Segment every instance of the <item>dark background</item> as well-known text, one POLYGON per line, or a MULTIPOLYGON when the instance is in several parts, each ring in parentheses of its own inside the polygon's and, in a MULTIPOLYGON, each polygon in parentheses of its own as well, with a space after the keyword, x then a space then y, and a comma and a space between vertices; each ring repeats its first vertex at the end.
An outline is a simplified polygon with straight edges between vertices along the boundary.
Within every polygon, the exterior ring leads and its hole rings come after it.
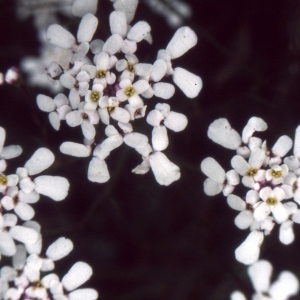
MULTIPOLYGON (((227 171, 230 167, 230 159, 235 153, 210 142, 206 134, 209 124, 217 118, 225 116, 239 133, 252 115, 262 117, 269 125, 268 132, 258 135, 267 139, 270 147, 282 133, 293 137, 296 128, 300 122, 300 75, 299 71, 300 53, 300 1, 231 1, 201 0, 187 2, 192 6, 193 16, 185 24, 193 28, 199 37, 198 44, 182 57, 173 62, 173 67, 180 66, 201 76, 204 86, 199 96, 188 100, 178 88, 174 97, 168 101, 174 111, 186 114, 190 125, 181 133, 169 133, 170 145, 164 153, 181 168, 181 179, 168 187, 162 187, 157 184, 151 171, 142 177, 130 172, 141 160, 138 154, 124 145, 111 153, 107 160, 112 180, 102 185, 89 182, 86 177, 89 158, 82 159, 64 156, 57 149, 63 141, 81 141, 80 128, 70 128, 64 124, 59 132, 54 131, 48 123, 47 114, 39 111, 36 105, 36 94, 42 93, 52 96, 50 92, 22 84, 18 87, 6 85, 0 87, 0 123, 7 131, 6 145, 21 144, 24 150, 22 156, 9 162, 8 171, 13 173, 16 167, 23 166, 25 162, 38 147, 47 146, 56 154, 56 163, 43 174, 67 176, 71 184, 69 196, 64 201, 57 203, 43 197, 34 207, 37 212, 35 219, 41 224, 45 248, 59 236, 71 238, 75 245, 73 252, 66 258, 57 264, 57 272, 61 277, 76 260, 90 262, 95 274, 86 285, 97 289, 102 300, 131 300, 166 299, 171 300, 198 299, 217 300, 227 299, 233 290, 240 289, 250 296, 253 290, 247 276, 246 268, 234 259, 234 250, 246 237, 248 231, 243 232, 235 227, 233 221, 236 213, 229 208, 224 197, 218 196, 211 198, 204 195, 202 187, 205 178, 199 168, 200 161, 209 155, 215 157, 227 171)), ((4 72, 12 65, 17 66, 24 56, 39 56, 39 46, 32 18, 20 21, 15 16, 16 1, 0 0, 0 71, 4 72)), ((262 248, 261 257, 272 261, 275 269, 275 278, 281 270, 288 269, 300 276, 299 253, 299 230, 295 224, 296 241, 288 247, 278 242, 278 227, 274 229, 271 236, 266 237, 262 248)), ((144 19, 152 26, 153 46, 142 41, 137 54, 141 62, 153 62, 158 49, 165 47, 175 31, 166 24, 165 19, 155 14, 141 1, 134 22, 144 19)), ((98 7, 99 28, 94 37, 105 39, 109 36, 108 18, 112 5, 108 0, 101 0, 98 7)), ((75 34, 80 19, 65 20, 63 16, 57 16, 68 24, 70 30, 75 34)), ((152 129, 141 120, 134 125, 137 131, 150 133, 152 129)), ((161 99, 149 99, 147 103, 149 112, 161 99)), ((98 143, 104 138, 103 127, 100 123, 98 143)))

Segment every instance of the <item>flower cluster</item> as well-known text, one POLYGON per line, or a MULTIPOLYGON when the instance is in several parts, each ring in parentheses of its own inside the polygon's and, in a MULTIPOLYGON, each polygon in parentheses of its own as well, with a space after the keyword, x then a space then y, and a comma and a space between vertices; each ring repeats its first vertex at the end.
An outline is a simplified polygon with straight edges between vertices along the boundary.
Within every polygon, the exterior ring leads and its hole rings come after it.
POLYGON ((80 127, 84 137, 83 144, 67 141, 61 145, 60 149, 63 153, 79 157, 85 157, 93 155, 88 168, 88 176, 89 180, 100 183, 108 181, 110 177, 105 160, 112 150, 116 149, 124 143, 133 148, 142 155, 143 163, 132 171, 138 174, 144 174, 151 168, 158 182, 164 185, 169 185, 180 177, 179 167, 174 164, 161 152, 168 147, 168 137, 167 128, 176 132, 184 130, 187 124, 187 119, 183 114, 171 111, 170 104, 158 103, 155 108, 147 114, 147 106, 144 100, 155 96, 164 100, 170 99, 175 93, 174 85, 168 81, 172 79, 188 98, 195 98, 203 87, 200 77, 180 67, 173 67, 173 60, 181 56, 197 43, 197 37, 194 31, 188 27, 181 27, 176 32, 166 48, 158 51, 156 60, 152 63, 146 63, 140 62, 136 54, 138 44, 144 40, 152 43, 151 26, 145 21, 139 21, 131 25, 137 7, 138 1, 129 0, 125 1, 116 0, 114 4, 114 10, 109 17, 111 35, 105 41, 93 38, 98 26, 98 19, 93 15, 93 11, 86 13, 82 18, 79 25, 76 38, 68 31, 58 24, 50 25, 47 31, 47 40, 61 52, 60 60, 51 62, 46 69, 51 80, 59 82, 62 86, 68 90, 68 95, 61 93, 57 94, 54 98, 40 94, 37 98, 38 107, 42 110, 49 113, 49 120, 54 129, 59 130, 62 119, 71 127, 80 127), (153 126, 151 146, 146 135, 135 131, 132 124, 138 119, 143 118, 147 115, 146 122, 153 126), (98 134, 100 123, 106 126, 105 131, 107 138, 100 143, 98 134))
POLYGON ((237 151, 231 160, 232 170, 226 172, 214 158, 210 157, 203 160, 201 164, 201 170, 208 177, 204 183, 204 190, 206 194, 211 196, 222 192, 227 198, 228 205, 239 212, 234 221, 236 226, 242 230, 249 229, 250 233, 246 239, 235 251, 236 259, 245 264, 252 264, 258 260, 260 252, 260 248, 265 236, 270 234, 277 223, 279 227, 279 240, 284 244, 288 245, 294 241, 293 223, 300 223, 300 212, 299 208, 300 202, 299 180, 300 171, 300 126, 296 130, 293 155, 286 156, 293 146, 293 140, 285 135, 281 136, 271 148, 267 148, 267 142, 258 137, 252 136, 255 132, 264 131, 268 128, 265 121, 257 117, 251 117, 244 129, 241 136, 232 128, 226 119, 217 119, 209 126, 208 135, 210 139, 226 148, 237 151), (240 183, 248 190, 241 196, 233 194, 235 187, 240 183))
POLYGON ((23 167, 19 167, 14 174, 7 173, 7 160, 19 156, 22 152, 22 148, 17 145, 4 146, 6 131, 0 126, 0 261, 3 256, 12 257, 12 266, 3 266, 0 270, 0 299, 9 299, 13 300, 24 299, 41 299, 45 300, 52 299, 83 299, 93 300, 98 298, 97 292, 92 289, 76 289, 93 275, 91 268, 88 264, 81 262, 76 263, 64 277, 61 281, 55 273, 48 274, 41 279, 41 272, 48 272, 53 271, 55 267, 54 262, 68 255, 73 248, 73 243, 68 239, 61 237, 48 247, 45 256, 41 256, 42 242, 41 226, 33 220, 35 212, 31 205, 35 203, 40 199, 40 195, 48 196, 55 201, 60 201, 66 198, 69 188, 69 182, 66 178, 59 176, 38 175, 52 165, 55 159, 53 154, 48 148, 38 148, 27 161, 23 167))
MULTIPOLYGON (((299 290, 299 282, 296 276, 292 273, 288 271, 282 271, 279 275, 277 280, 271 284, 271 277, 273 268, 270 262, 265 260, 259 260, 252 265, 248 267, 248 274, 251 280, 253 286, 255 290, 255 293, 252 297, 252 299, 259 300, 286 300, 293 296, 297 294, 299 290)), ((231 300, 246 300, 245 296, 242 292, 238 291, 234 291, 231 295, 231 300)))

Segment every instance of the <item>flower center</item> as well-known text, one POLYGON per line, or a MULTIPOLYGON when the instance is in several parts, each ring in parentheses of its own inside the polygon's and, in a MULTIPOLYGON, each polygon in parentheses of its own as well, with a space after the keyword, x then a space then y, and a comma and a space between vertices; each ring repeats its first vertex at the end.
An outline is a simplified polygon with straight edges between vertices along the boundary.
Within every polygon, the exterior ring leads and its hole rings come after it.
POLYGON ((0 175, 0 185, 6 185, 7 184, 7 180, 6 176, 2 175, 0 175))
POLYGON ((133 65, 129 63, 128 62, 126 70, 130 72, 133 72, 133 65))
POLYGON ((90 97, 92 102, 97 102, 99 100, 100 96, 98 91, 92 91, 91 96, 90 97))
POLYGON ((132 87, 127 87, 125 90, 125 95, 128 97, 132 97, 135 93, 135 89, 132 87))
POLYGON ((270 197, 266 199, 266 203, 271 206, 272 206, 276 205, 278 201, 277 200, 275 197, 270 197))
POLYGON ((272 176, 272 177, 276 178, 280 178, 282 174, 282 171, 281 170, 277 170, 276 172, 276 170, 272 170, 271 174, 272 176))
POLYGON ((298 188, 298 186, 297 181, 295 181, 292 186, 292 190, 294 194, 297 190, 298 188))
POLYGON ((101 78, 105 78, 106 74, 106 71, 104 70, 97 70, 95 76, 95 77, 100 79, 101 78))
POLYGON ((256 175, 258 171, 258 170, 254 168, 250 168, 246 173, 246 176, 251 176, 252 177, 256 175))

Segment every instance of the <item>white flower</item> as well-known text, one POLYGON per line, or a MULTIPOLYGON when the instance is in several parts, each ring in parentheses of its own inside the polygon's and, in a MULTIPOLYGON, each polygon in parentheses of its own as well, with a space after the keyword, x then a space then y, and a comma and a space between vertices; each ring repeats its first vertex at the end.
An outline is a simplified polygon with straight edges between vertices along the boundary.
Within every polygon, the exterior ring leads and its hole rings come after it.
POLYGON ((265 175, 267 180, 272 182, 272 184, 277 185, 282 183, 284 179, 284 177, 288 175, 288 166, 284 164, 282 165, 274 165, 269 169, 267 170, 265 175))
POLYGON ((258 148, 254 148, 251 152, 248 162, 241 156, 240 155, 236 155, 232 158, 231 163, 233 169, 237 171, 242 177, 243 175, 242 182, 246 187, 253 188, 257 182, 259 183, 265 179, 265 170, 260 169, 264 161, 265 157, 265 153, 262 149, 258 148))
POLYGON ((254 213, 254 218, 259 221, 265 220, 264 219, 272 212, 273 216, 277 223, 281 223, 287 220, 288 216, 288 215, 287 211, 285 207, 281 202, 285 198, 285 194, 284 190, 279 187, 275 187, 273 190, 271 187, 264 187, 259 193, 259 195, 263 201, 255 208, 254 213))

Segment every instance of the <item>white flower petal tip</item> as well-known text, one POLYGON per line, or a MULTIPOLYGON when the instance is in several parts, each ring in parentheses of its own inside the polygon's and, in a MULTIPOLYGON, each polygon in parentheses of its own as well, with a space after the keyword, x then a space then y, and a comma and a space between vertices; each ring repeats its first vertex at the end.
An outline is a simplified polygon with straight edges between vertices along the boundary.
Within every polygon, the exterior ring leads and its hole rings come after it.
POLYGON ((174 69, 173 80, 174 82, 182 91, 188 98, 194 98, 198 96, 201 90, 203 85, 202 81, 200 77, 182 68, 178 67, 174 69))
POLYGON ((98 0, 75 0, 73 3, 71 10, 73 15, 78 17, 82 17, 86 14, 88 13, 95 14, 97 10, 98 0))
POLYGON ((86 146, 83 144, 76 143, 72 142, 65 142, 61 144, 59 150, 64 154, 73 156, 78 157, 87 157, 90 155, 91 151, 91 147, 87 146, 86 146))
POLYGON ((273 269, 271 263, 265 260, 260 260, 251 265, 248 269, 248 273, 253 285, 254 289, 258 292, 268 292, 269 287, 272 273, 273 269))
POLYGON ((210 178, 216 182, 222 185, 225 179, 225 171, 215 159, 211 157, 207 157, 202 161, 200 166, 201 170, 206 176, 210 178))
POLYGON ((105 161, 96 157, 93 157, 89 164, 88 171, 88 179, 93 182, 102 183, 107 182, 110 178, 109 172, 105 161))
POLYGON ((208 136, 211 140, 220 145, 226 148, 230 149, 235 150, 240 146, 242 141, 240 135, 233 129, 231 127, 227 119, 223 118, 221 118, 216 120, 211 124, 210 125, 208 131, 208 136))
POLYGON ((296 129, 294 143, 294 153, 295 157, 300 158, 300 124, 296 129))
POLYGON ((89 13, 87 13, 82 19, 79 26, 77 36, 78 42, 90 42, 97 28, 98 24, 98 20, 93 14, 89 13))
POLYGON ((29 228, 22 226, 17 225, 17 226, 12 227, 9 231, 10 236, 16 240, 27 245, 32 245, 36 243, 38 239, 39 235, 37 231, 31 228, 29 228))
POLYGON ((264 239, 264 235, 263 232, 256 231, 252 231, 248 236, 244 242, 235 250, 235 256, 237 260, 238 261, 246 265, 249 265, 254 263, 258 260, 260 253, 260 247, 264 239))
POLYGON ((139 21, 131 28, 127 34, 127 38, 130 40, 137 42, 139 42, 141 41, 149 35, 151 28, 149 24, 145 21, 139 21))
POLYGON ((167 186, 179 179, 181 175, 179 167, 170 161, 163 153, 159 152, 156 152, 149 156, 150 165, 156 179, 159 184, 167 186))
POLYGON ((70 185, 68 180, 66 178, 58 176, 49 176, 43 175, 45 176, 38 176, 38 177, 34 179, 35 186, 35 190, 39 193, 49 197, 56 201, 60 201, 64 199, 65 199, 68 194, 69 189, 70 185))
POLYGON ((185 26, 178 29, 165 49, 171 53, 172 60, 173 59, 178 58, 188 51, 190 49, 196 45, 198 39, 196 33, 189 27, 185 26))
POLYGON ((48 42, 54 45, 63 49, 68 49, 72 48, 75 44, 75 37, 68 31, 61 26, 57 24, 53 24, 48 27, 46 35, 48 42))
POLYGON ((73 245, 72 241, 64 237, 60 237, 62 238, 59 238, 49 246, 46 252, 46 256, 54 261, 58 260, 68 255, 73 249, 73 245))
POLYGON ((34 175, 40 173, 50 167, 53 163, 55 159, 54 155, 49 149, 45 148, 38 148, 34 153, 28 161, 26 162, 24 167, 28 170, 28 174, 30 175, 34 175))
POLYGON ((161 126, 154 127, 152 131, 152 141, 153 149, 156 151, 162 151, 166 149, 168 147, 169 141, 166 127, 161 125, 161 126))
POLYGON ((78 287, 86 282, 91 276, 93 272, 92 269, 87 263, 83 262, 76 262, 71 268, 66 275, 62 278, 62 283, 64 287, 67 291, 72 291, 76 289, 78 287))
POLYGON ((232 292, 230 296, 230 300, 247 300, 247 299, 244 294, 239 291, 236 291, 232 292))
POLYGON ((271 286, 269 290, 269 292, 270 296, 274 299, 288 299, 292 296, 296 295, 299 291, 299 282, 297 277, 292 273, 288 271, 285 271, 281 272, 278 278, 271 286))
POLYGON ((171 130, 175 131, 173 132, 178 132, 183 131, 186 127, 188 123, 188 121, 187 117, 183 114, 171 111, 170 112, 167 117, 164 121, 164 125, 171 130))
POLYGON ((96 290, 89 288, 85 288, 83 289, 79 289, 74 291, 70 293, 69 292, 68 299, 71 300, 83 300, 81 299, 88 300, 94 300, 98 299, 98 293, 96 290))

